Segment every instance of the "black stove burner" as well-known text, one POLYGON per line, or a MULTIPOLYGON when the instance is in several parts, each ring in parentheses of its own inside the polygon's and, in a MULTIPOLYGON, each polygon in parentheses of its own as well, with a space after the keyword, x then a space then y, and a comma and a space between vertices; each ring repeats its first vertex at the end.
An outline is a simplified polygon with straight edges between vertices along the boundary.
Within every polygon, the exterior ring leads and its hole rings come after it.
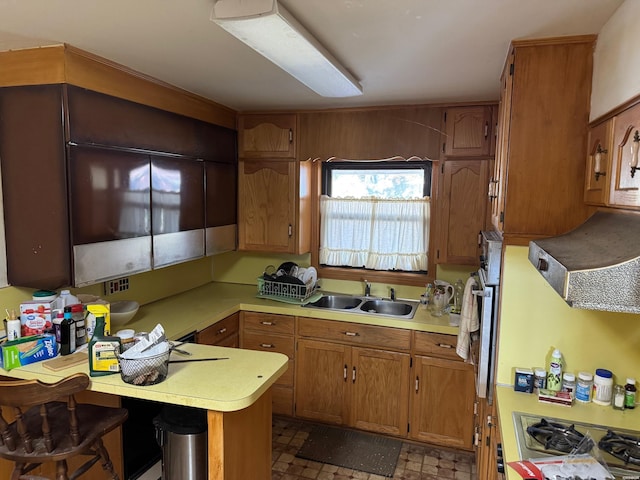
POLYGON ((571 453, 580 454, 590 452, 594 445, 593 441, 589 439, 585 440, 584 435, 575 429, 574 425, 566 425, 559 423, 550 422, 543 418, 540 422, 534 424, 527 427, 527 433, 543 446, 547 450, 553 450, 564 453, 571 453))
POLYGON ((605 451, 615 457, 625 462, 626 465, 640 465, 640 438, 632 436, 620 434, 609 429, 606 434, 598 443, 599 448, 605 451))

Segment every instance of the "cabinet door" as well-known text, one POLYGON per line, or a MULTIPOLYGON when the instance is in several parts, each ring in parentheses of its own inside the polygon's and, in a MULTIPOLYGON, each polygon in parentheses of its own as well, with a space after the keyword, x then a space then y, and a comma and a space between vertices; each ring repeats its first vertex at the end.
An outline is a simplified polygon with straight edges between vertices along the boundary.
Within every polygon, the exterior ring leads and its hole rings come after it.
POLYGON ((411 397, 409 437, 416 440, 455 448, 472 449, 474 419, 473 406, 475 394, 473 365, 465 363, 416 355, 413 364, 413 390, 411 397))
POLYGON ((440 263, 477 265, 479 261, 478 233, 485 228, 486 216, 488 202, 487 197, 488 176, 489 160, 460 160, 443 162, 443 174, 441 202, 441 226, 438 230, 438 245, 436 262, 440 263))
POLYGON ((632 174, 630 166, 632 155, 632 145, 640 146, 640 142, 634 142, 634 138, 640 130, 640 106, 635 106, 624 111, 615 117, 613 131, 613 144, 612 175, 610 186, 609 202, 610 206, 631 207, 640 207, 640 172, 636 171, 632 174))
POLYGON ((296 162, 285 160, 239 160, 239 222, 238 226, 239 240, 239 250, 253 251, 294 252, 293 234, 296 227, 295 222, 296 200, 296 162))
POLYGON ((166 266, 204 256, 204 224, 205 220, 204 185, 204 169, 202 161, 183 158, 175 158, 152 156, 151 160, 153 263, 154 267, 166 266))
POLYGON ((612 137, 613 119, 608 120, 593 127, 589 130, 587 155, 586 162, 585 185, 585 194, 584 199, 586 204, 602 206, 608 203, 609 184, 611 183, 611 157, 612 147, 611 143, 612 137))
POLYGON ((300 417, 327 422, 340 425, 346 425, 349 420, 348 411, 348 390, 352 380, 348 368, 350 364, 350 347, 338 344, 309 340, 299 340, 297 344, 296 369, 296 405, 295 414, 300 417))
POLYGON ((467 107, 459 107, 447 108, 444 112, 445 134, 446 136, 443 153, 447 156, 489 156, 492 143, 491 125, 492 119, 492 106, 469 106, 467 107))
POLYGON ((350 411, 351 415, 350 425, 359 429, 400 436, 406 436, 408 421, 409 373, 410 354, 353 347, 352 352, 351 380, 352 386, 350 411))
POLYGON ((496 140, 496 148, 493 174, 489 186, 489 194, 491 213, 491 222, 495 229, 501 232, 503 231, 505 194, 506 186, 506 179, 509 145, 509 134, 511 114, 511 104, 513 81, 513 77, 511 74, 510 67, 513 63, 513 54, 511 54, 507 62, 507 66, 504 71, 501 78, 501 92, 500 101, 498 109, 498 128, 496 140))
POLYGON ((206 231, 206 238, 205 251, 207 255, 211 255, 236 249, 237 240, 237 166, 234 162, 229 164, 214 162, 205 162, 205 186, 206 196, 205 211, 206 221, 205 225, 206 231))
POLYGON ((239 146, 239 157, 252 158, 296 158, 296 128, 297 116, 293 114, 259 114, 255 115, 241 115, 238 120, 239 126, 238 136, 239 146))
POLYGON ((151 231, 150 164, 148 155, 100 148, 69 147, 69 174, 70 202, 74 265, 74 285, 81 286, 124 275, 143 272, 151 269, 151 231))

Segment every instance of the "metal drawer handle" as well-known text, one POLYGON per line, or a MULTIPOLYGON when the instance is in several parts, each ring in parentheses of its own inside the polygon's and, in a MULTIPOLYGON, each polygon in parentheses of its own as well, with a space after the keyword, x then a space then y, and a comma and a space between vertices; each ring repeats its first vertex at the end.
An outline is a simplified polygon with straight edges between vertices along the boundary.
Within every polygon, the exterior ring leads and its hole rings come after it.
POLYGON ((264 348, 269 348, 271 349, 276 347, 272 344, 265 343, 261 343, 260 346, 264 348))
POLYGON ((453 348, 453 345, 442 343, 438 343, 437 346, 441 348, 444 348, 449 349, 453 348))
POLYGON ((261 321, 260 323, 263 325, 267 326, 271 326, 275 325, 275 323, 270 321, 261 321))
POLYGON ((223 328, 219 329, 217 333, 220 334, 222 334, 226 332, 227 330, 226 328, 223 328))
POLYGON ((344 381, 346 382, 347 378, 347 366, 345 363, 344 367, 343 374, 344 381))
POLYGON ((419 378, 420 377, 416 376, 415 383, 415 392, 417 393, 419 390, 419 378))
POLYGON ((355 337, 360 335, 360 334, 356 332, 351 332, 347 331, 343 333, 347 336, 355 337))
POLYGON ((352 383, 355 383, 356 379, 356 368, 354 365, 352 372, 352 383))

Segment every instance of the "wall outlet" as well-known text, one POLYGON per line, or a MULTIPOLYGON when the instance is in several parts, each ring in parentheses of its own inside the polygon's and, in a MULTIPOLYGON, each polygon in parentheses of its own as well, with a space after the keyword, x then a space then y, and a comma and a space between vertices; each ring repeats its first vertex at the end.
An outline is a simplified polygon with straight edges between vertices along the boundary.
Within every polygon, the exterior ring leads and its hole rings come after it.
POLYGON ((127 277, 117 279, 108 281, 104 283, 105 293, 106 295, 110 295, 116 293, 126 291, 129 289, 129 278, 127 277))

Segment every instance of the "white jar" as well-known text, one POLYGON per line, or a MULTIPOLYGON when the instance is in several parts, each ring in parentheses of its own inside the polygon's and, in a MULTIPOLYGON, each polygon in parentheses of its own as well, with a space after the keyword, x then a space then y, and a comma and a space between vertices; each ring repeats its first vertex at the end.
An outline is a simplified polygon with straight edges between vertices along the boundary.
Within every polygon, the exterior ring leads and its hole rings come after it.
POLYGON ((579 372, 578 377, 576 388, 576 392, 575 399, 580 402, 589 403, 591 399, 593 388, 593 375, 588 372, 579 372))
POLYGON ((604 369, 597 369, 594 378, 593 393, 593 397, 592 401, 597 404, 607 406, 611 404, 612 396, 613 375, 611 371, 604 369))

